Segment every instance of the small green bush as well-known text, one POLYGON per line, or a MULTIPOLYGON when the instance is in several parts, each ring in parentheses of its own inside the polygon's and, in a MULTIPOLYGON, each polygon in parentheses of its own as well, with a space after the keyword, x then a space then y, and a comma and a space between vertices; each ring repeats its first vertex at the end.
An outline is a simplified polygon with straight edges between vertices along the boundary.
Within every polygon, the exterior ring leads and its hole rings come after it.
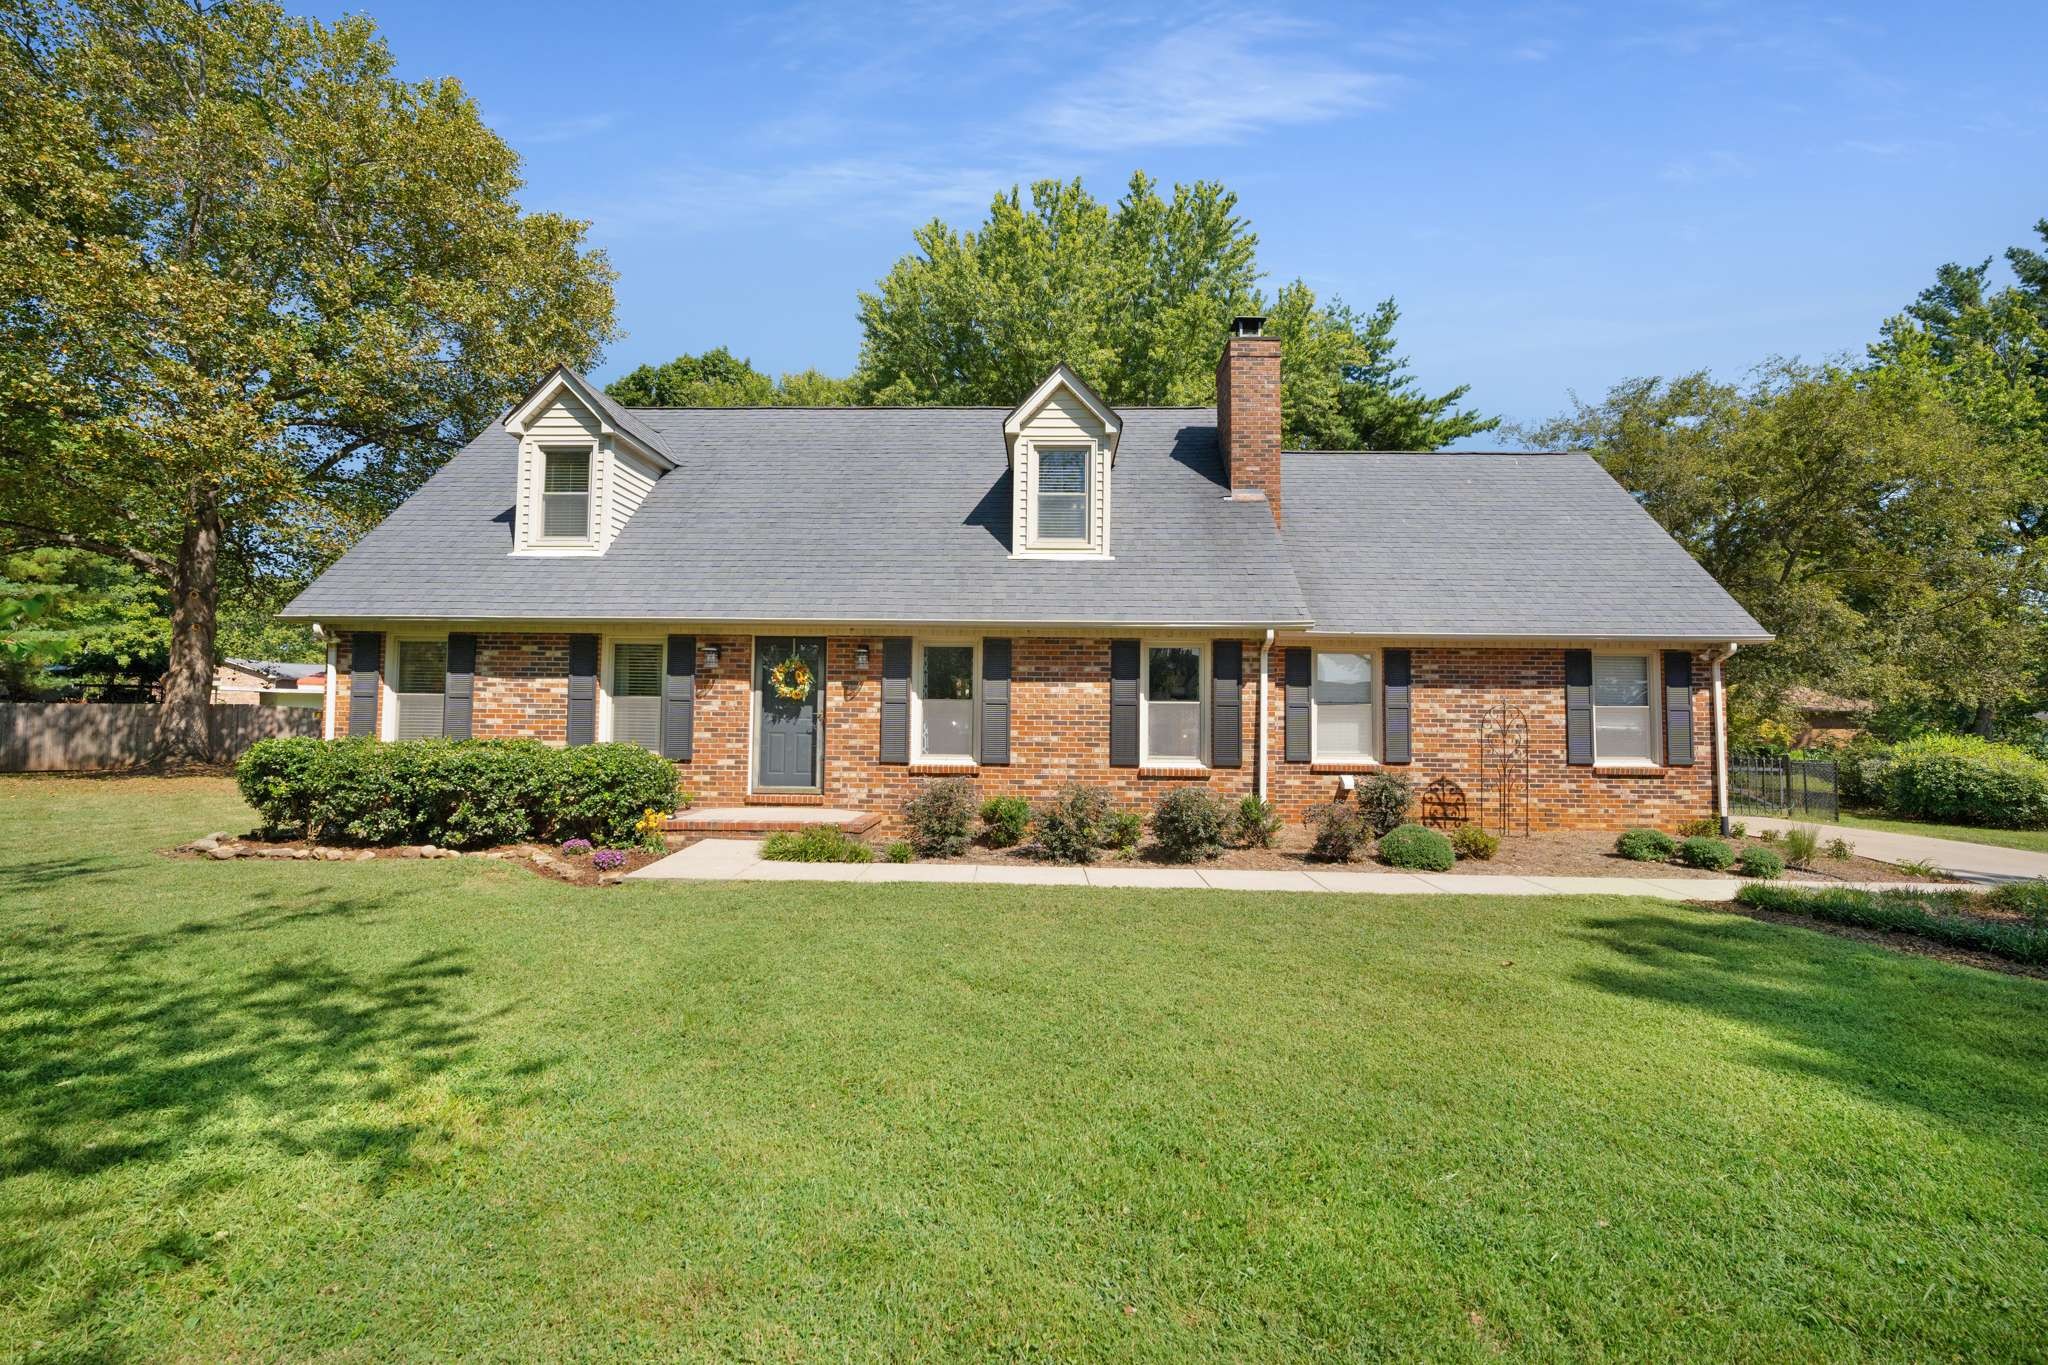
POLYGON ((1678 861, 1689 867, 1714 871, 1726 870, 1734 864, 1736 855, 1732 845, 1720 839, 1696 836, 1682 841, 1678 846, 1678 861))
POLYGON ((1783 841, 1785 859, 1790 865, 1798 867, 1810 867, 1818 851, 1819 843, 1819 831, 1811 826, 1796 825, 1784 832, 1783 841))
POLYGON ((1216 857, 1222 850, 1226 808, 1210 793, 1201 787, 1181 787, 1170 791, 1159 801, 1151 820, 1152 831, 1163 855, 1171 861, 1185 862, 1216 857))
POLYGON ((1230 831, 1233 841, 1246 848, 1269 848, 1281 825, 1281 820, 1271 802, 1251 793, 1240 799, 1233 811, 1230 823, 1230 831))
POLYGON ((1034 819, 1038 842, 1047 856, 1062 863, 1085 864, 1094 862, 1103 836, 1103 828, 1109 811, 1108 798, 1101 790, 1082 786, 1069 786, 1036 812, 1034 819))
POLYGON ((1000 796, 990 798, 981 805, 980 812, 984 838, 990 847, 1003 848, 1014 846, 1022 841, 1028 829, 1031 811, 1028 801, 1018 796, 1000 796))
POLYGON ((1679 837, 1713 837, 1720 835, 1720 824, 1717 816, 1704 816, 1682 822, 1678 827, 1679 837))
POLYGON ((1311 808, 1305 818, 1313 832, 1310 852, 1313 857, 1334 862, 1349 862, 1369 842, 1371 835, 1364 816, 1357 806, 1345 801, 1334 801, 1311 808))
POLYGON ((1453 850, 1457 858, 1481 861, 1491 860, 1498 851, 1501 840, 1478 825, 1468 824, 1457 828, 1450 837, 1453 850))
POLYGON ((947 857, 959 855, 968 846, 971 825, 976 809, 972 784, 966 778, 954 777, 926 783, 906 805, 904 815, 909 841, 921 857, 947 857))
POLYGON ((1834 861, 1846 861, 1854 856, 1854 845, 1845 838, 1837 837, 1828 842, 1824 848, 1824 855, 1834 861))
POLYGON ((869 847, 832 825, 821 824, 807 827, 800 831, 784 831, 769 835, 763 842, 760 856, 765 860, 816 863, 868 863, 873 861, 873 852, 869 847))
POLYGON ((1762 879, 1773 879, 1782 875, 1785 869, 1785 859, 1772 849, 1761 847, 1749 847, 1741 853, 1737 865, 1739 872, 1744 876, 1762 879))
POLYGON ((1403 823, 1413 802, 1412 786, 1408 778, 1402 775, 1383 771, 1367 775, 1358 782, 1356 794, 1356 805, 1367 828, 1374 838, 1380 838, 1403 823))
POLYGON ((2036 829, 2048 826, 2048 762, 2022 749, 1973 736, 1937 735, 1910 740, 1892 747, 1882 779, 1882 804, 1888 812, 1909 819, 1983 827, 2036 829))
POLYGON ((1668 862, 1678 851, 1678 841, 1661 831, 1647 828, 1634 828, 1621 833, 1616 843, 1616 851, 1624 859, 1641 862, 1668 862))
POLYGON ((1439 832, 1418 824, 1403 824, 1378 839, 1378 857, 1392 867, 1440 872, 1450 870, 1455 864, 1455 854, 1450 840, 1439 832))
POLYGON ((2037 879, 2001 885, 1986 893, 1985 899, 1988 904, 2000 910, 2022 915, 2048 930, 2048 882, 2037 879))
POLYGON ((1779 842, 1780 832, 1774 828, 1765 828, 1759 831, 1759 838, 1766 844, 1775 844, 1779 842))
POLYGON ((646 808, 674 809, 679 777, 674 763, 634 743, 603 743, 550 751, 559 759, 553 772, 548 833, 554 838, 587 837, 601 845, 629 845, 637 840, 636 827, 646 808))
POLYGON ((1101 847, 1127 854, 1136 849, 1142 837, 1143 829, 1143 818, 1137 811, 1119 810, 1109 812, 1101 822, 1099 841, 1101 847))
POLYGON ((1993 903, 1990 897, 1964 892, 1861 891, 1844 888, 1805 889, 1787 885, 1751 884, 1738 891, 1736 901, 1756 908, 1809 915, 1825 920, 1894 932, 1913 932, 1941 943, 1981 951, 2016 962, 2048 965, 2048 923, 2039 920, 2017 921, 1980 918, 1968 912, 1993 903))
POLYGON ((886 848, 885 855, 889 863, 904 864, 914 860, 914 848, 906 841, 898 840, 890 843, 886 848))

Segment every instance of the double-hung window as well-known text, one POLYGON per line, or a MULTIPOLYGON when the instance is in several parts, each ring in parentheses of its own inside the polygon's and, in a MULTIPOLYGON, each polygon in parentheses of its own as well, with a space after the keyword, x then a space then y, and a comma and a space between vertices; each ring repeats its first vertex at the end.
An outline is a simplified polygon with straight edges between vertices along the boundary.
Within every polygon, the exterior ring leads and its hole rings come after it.
POLYGON ((442 640, 399 640, 396 645, 393 736, 400 740, 440 737, 444 732, 447 661, 447 642, 442 640))
POLYGON ((542 535, 546 540, 585 541, 591 537, 591 453, 589 449, 568 448, 543 450, 542 535))
POLYGON ((1651 657, 1646 654, 1596 654, 1593 658, 1593 690, 1594 750, 1596 763, 1654 763, 1654 719, 1651 701, 1651 657))
POLYGON ((975 648, 972 644, 935 644, 924 644, 918 682, 920 758, 932 761, 975 762, 977 754, 976 735, 975 648))
POLYGON ((1316 761, 1371 761, 1376 755, 1376 733, 1373 701, 1374 657, 1368 653, 1317 650, 1314 654, 1311 696, 1312 713, 1313 757, 1316 761))
POLYGON ((663 645, 658 642, 620 642, 613 643, 611 686, 611 740, 618 742, 630 742, 658 752, 661 748, 663 645))
POLYGON ((1145 675, 1141 692, 1144 703, 1144 763, 1199 764, 1203 758, 1203 648, 1192 645, 1152 645, 1145 648, 1145 675))
POLYGON ((1091 452, 1085 448, 1046 448, 1036 451, 1037 473, 1034 510, 1035 540, 1043 544, 1086 544, 1090 539, 1089 516, 1089 466, 1091 452))

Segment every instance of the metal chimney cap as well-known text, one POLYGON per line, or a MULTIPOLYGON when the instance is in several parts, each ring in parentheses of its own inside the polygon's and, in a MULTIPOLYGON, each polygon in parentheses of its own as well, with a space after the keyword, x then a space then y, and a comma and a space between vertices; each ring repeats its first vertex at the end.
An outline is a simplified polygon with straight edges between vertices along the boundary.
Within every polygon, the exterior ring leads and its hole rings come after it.
POLYGON ((1266 317, 1258 315, 1241 315, 1233 318, 1230 327, 1230 335, 1238 337, 1255 337, 1262 336, 1266 317))

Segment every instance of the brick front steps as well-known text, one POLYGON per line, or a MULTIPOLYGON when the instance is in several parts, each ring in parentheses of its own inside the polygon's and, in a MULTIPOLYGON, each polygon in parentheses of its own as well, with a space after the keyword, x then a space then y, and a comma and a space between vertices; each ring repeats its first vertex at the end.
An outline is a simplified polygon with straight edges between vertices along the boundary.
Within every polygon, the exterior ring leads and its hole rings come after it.
POLYGON ((764 834, 798 830, 820 824, 830 824, 850 835, 864 834, 881 823, 881 814, 815 805, 750 805, 742 807, 714 807, 677 812, 664 825, 666 832, 701 835, 764 834))

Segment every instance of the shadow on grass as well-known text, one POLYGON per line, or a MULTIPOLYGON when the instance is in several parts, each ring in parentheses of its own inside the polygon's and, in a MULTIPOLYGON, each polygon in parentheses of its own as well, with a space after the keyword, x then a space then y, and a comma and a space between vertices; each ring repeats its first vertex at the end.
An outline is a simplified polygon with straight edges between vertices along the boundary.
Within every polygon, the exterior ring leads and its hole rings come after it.
MULTIPOLYGON (((2048 987, 2036 981, 1905 959, 1871 960, 1867 952, 1828 941, 1828 951, 1808 953, 1786 943, 1784 930, 1737 917, 1704 914, 1692 921, 1637 914, 1580 920, 1579 937, 1609 948, 1627 961, 1580 970, 1576 979, 1613 994, 1706 1012, 1769 1034, 1784 1046, 1757 1051, 1753 1063, 1777 1072, 1823 1078, 1877 1102, 1918 1111, 1969 1133, 2009 1142, 2037 1124, 2048 1103, 2048 987)), ((2048 1168, 2032 1161, 2025 1165, 2033 1184, 2048 1184, 2048 1168)))

